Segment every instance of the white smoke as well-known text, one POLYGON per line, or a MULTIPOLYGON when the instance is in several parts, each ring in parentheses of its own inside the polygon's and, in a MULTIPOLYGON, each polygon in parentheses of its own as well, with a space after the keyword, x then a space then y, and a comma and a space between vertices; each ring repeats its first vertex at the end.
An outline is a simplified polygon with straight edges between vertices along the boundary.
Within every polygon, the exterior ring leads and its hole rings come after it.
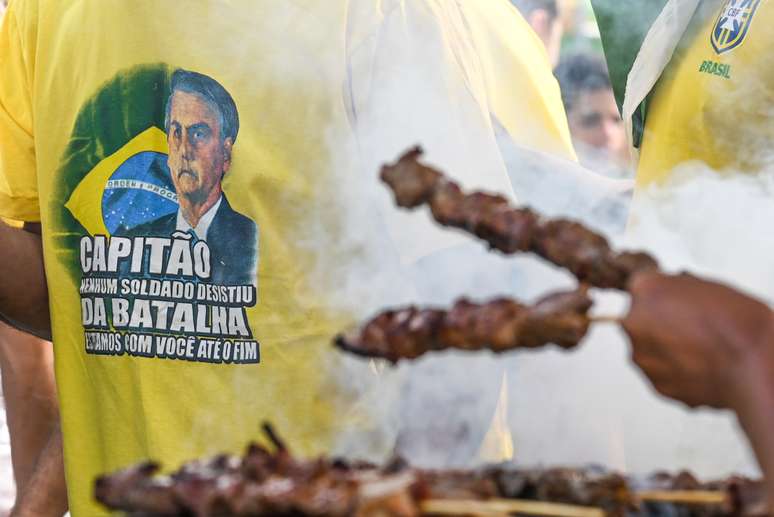
MULTIPOLYGON (((756 474, 758 468, 732 414, 708 410, 692 411, 657 395, 629 359, 630 347, 621 330, 612 325, 598 325, 578 350, 568 353, 550 348, 504 355, 445 353, 431 355, 414 364, 403 364, 397 369, 383 368, 377 376, 365 361, 348 360, 347 382, 356 377, 368 400, 363 404, 382 425, 378 429, 379 439, 358 443, 356 434, 343 436, 340 451, 373 458, 389 452, 398 433, 407 431, 415 442, 404 446, 416 462, 437 465, 460 465, 475 462, 482 435, 491 420, 500 379, 505 372, 509 379, 508 421, 514 442, 516 462, 527 465, 581 465, 593 463, 634 473, 688 468, 707 478, 737 473, 756 474), (461 421, 481 426, 459 436, 445 437, 443 427, 461 421), (408 398, 403 390, 408 376, 413 396, 408 398), (424 433, 433 433, 424 441, 418 438, 424 433)), ((731 283, 768 300, 774 299, 771 262, 774 245, 764 238, 766 226, 774 215, 769 177, 721 176, 696 163, 677 171, 673 183, 644 192, 635 202, 630 231, 613 240, 625 249, 645 249, 657 256, 667 271, 686 270, 731 283)), ((473 243, 418 266, 420 281, 399 284, 389 280, 378 259, 365 269, 362 262, 348 272, 350 286, 360 286, 368 295, 349 299, 365 301, 358 313, 364 319, 382 308, 404 301, 447 305, 460 295, 480 299, 505 294, 529 301, 552 290, 572 288, 574 281, 569 275, 530 256, 508 258, 489 253, 481 246, 473 243), (376 282, 369 282, 361 273, 369 274, 376 282)), ((596 291, 597 314, 624 314, 629 301, 625 295, 596 291)), ((598 226, 608 227, 617 221, 599 221, 598 226)), ((427 212, 417 212, 414 218, 429 218, 427 212)))
POLYGON ((718 173, 700 163, 687 163, 677 168, 670 183, 662 188, 653 188, 637 198, 630 231, 625 241, 627 245, 643 245, 657 250, 663 263, 673 269, 690 269, 733 284, 770 302, 774 299, 774 269, 771 264, 774 253, 774 241, 767 236, 770 222, 774 216, 774 169, 764 170, 755 175, 729 171, 718 173))
MULTIPOLYGON (((491 421, 504 373, 509 379, 508 419, 518 464, 568 465, 599 464, 633 473, 689 468, 704 476, 756 472, 755 461, 731 414, 688 410, 657 395, 629 359, 629 344, 620 330, 609 324, 596 327, 580 348, 567 354, 550 348, 504 355, 441 353, 393 369, 379 363, 344 357, 332 374, 361 400, 357 409, 368 414, 372 425, 342 433, 335 452, 383 461, 396 447, 417 465, 472 465, 491 421)), ((430 50, 417 41, 432 36, 413 33, 416 57, 399 70, 401 81, 368 105, 359 105, 353 134, 330 133, 335 189, 315 208, 316 220, 309 223, 308 246, 321 250, 312 276, 316 287, 357 319, 364 320, 385 308, 409 303, 446 305, 462 295, 481 300, 504 294, 528 301, 554 290, 572 288, 575 279, 531 256, 506 257, 487 252, 482 244, 431 224, 426 210, 408 214, 396 208, 377 178, 378 165, 417 143, 429 148, 427 159, 470 187, 493 188, 491 178, 497 168, 490 144, 478 144, 482 134, 494 138, 497 130, 457 105, 452 117, 437 103, 452 82, 424 81, 430 50), (468 117, 477 124, 468 129, 477 136, 460 145, 449 118, 468 117), (488 174, 476 182, 477 155, 488 174)), ((515 197, 548 215, 576 217, 611 235, 617 246, 652 251, 670 271, 682 269, 729 281, 768 299, 774 299, 771 262, 774 243, 765 233, 774 211, 771 176, 718 175, 697 163, 678 170, 672 183, 643 193, 635 204, 629 233, 616 235, 628 221, 627 184, 608 181, 570 164, 531 153, 501 138, 499 148, 515 197)), ((596 292, 600 314, 624 314, 628 302, 625 296, 596 292)))

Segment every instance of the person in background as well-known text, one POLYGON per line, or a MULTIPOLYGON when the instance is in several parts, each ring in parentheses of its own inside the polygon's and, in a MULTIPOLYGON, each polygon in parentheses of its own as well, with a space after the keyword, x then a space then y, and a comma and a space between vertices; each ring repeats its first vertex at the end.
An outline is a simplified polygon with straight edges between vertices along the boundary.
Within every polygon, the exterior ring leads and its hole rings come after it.
POLYGON ((603 58, 585 53, 563 56, 555 71, 562 93, 563 101, 567 114, 574 145, 582 165, 592 170, 611 177, 631 177, 633 173, 629 168, 630 158, 629 147, 624 126, 618 110, 608 72, 603 58))
POLYGON ((753 176, 771 168, 770 152, 760 152, 769 147, 773 134, 771 120, 771 92, 774 84, 768 63, 771 57, 764 49, 770 48, 774 38, 768 28, 774 20, 774 3, 757 1, 655 0, 651 2, 638 2, 634 0, 592 0, 614 89, 633 144, 639 150, 636 178, 638 188, 666 183, 683 164, 699 161, 713 170, 753 176))
MULTIPOLYGON (((53 351, 51 343, 14 329, 5 323, 0 322, 0 401, 5 407, 0 409, 0 427, 8 430, 9 450, 0 450, 0 461, 5 462, 0 467, 0 514, 10 511, 15 493, 16 507, 25 496, 29 487, 34 483, 39 490, 42 485, 32 479, 38 462, 46 453, 49 457, 61 458, 61 445, 57 439, 50 439, 58 427, 58 408, 53 367, 53 351)), ((53 484, 43 486, 53 495, 48 501, 55 501, 50 513, 40 506, 35 507, 46 515, 64 514, 66 509, 64 473, 60 471, 53 478, 53 484), (57 492, 62 497, 56 498, 57 492)), ((0 4, 0 22, 8 1, 2 0, 0 4)))
MULTIPOLYGON (((582 161, 571 137, 572 156, 568 159, 555 151, 550 154, 533 152, 535 147, 525 149, 519 140, 507 135, 505 139, 498 138, 503 155, 507 157, 511 182, 517 197, 527 200, 533 208, 550 215, 604 221, 609 231, 616 232, 621 231, 625 225, 631 196, 632 180, 620 174, 608 174, 588 166, 588 161, 582 161)), ((508 0, 521 13, 521 17, 537 36, 533 46, 520 45, 519 54, 524 60, 543 61, 536 65, 530 63, 523 67, 534 73, 550 73, 550 80, 544 80, 545 95, 552 96, 556 90, 561 95, 561 89, 553 71, 558 64, 565 30, 568 26, 565 14, 575 12, 577 8, 573 2, 554 0, 508 0), (547 52, 540 52, 540 47, 547 52)), ((561 103, 554 117, 562 119, 563 126, 569 129, 565 106, 561 103)), ((525 104, 516 91, 510 91, 510 102, 514 106, 518 103, 525 104)), ((529 120, 530 115, 524 111, 521 121, 529 120)))
POLYGON ((548 53, 552 65, 556 66, 559 61, 563 32, 563 27, 557 0, 511 0, 511 2, 520 12, 544 44, 548 53))

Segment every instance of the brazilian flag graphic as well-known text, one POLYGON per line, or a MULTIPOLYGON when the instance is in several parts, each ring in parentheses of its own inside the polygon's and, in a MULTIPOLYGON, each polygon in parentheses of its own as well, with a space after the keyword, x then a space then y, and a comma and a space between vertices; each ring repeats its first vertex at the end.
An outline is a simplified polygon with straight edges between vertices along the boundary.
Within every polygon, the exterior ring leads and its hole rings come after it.
POLYGON ((111 235, 120 228, 129 228, 177 211, 177 200, 166 164, 168 150, 165 132, 165 108, 173 69, 165 64, 139 66, 120 73, 102 87, 84 106, 79 113, 67 148, 56 176, 58 181, 50 206, 56 233, 56 248, 75 281, 80 278, 78 259, 79 239, 85 235, 111 235))
POLYGON ((257 303, 256 282, 249 283, 256 266, 257 228, 252 220, 232 210, 222 195, 206 238, 195 238, 195 234, 168 229, 148 230, 148 225, 175 222, 180 208, 168 165, 169 150, 165 131, 167 106, 174 77, 206 77, 159 65, 138 67, 118 74, 98 91, 80 111, 58 174, 52 204, 55 246, 74 283, 80 282, 81 310, 86 353, 98 355, 120 355, 199 362, 253 364, 260 362, 259 345, 253 338, 246 310, 257 303), (150 248, 170 250, 156 255, 147 249, 145 239, 152 240, 150 248), (122 285, 119 298, 119 280, 130 282, 134 287, 127 289, 122 285), (142 232, 129 238, 127 232, 142 232))

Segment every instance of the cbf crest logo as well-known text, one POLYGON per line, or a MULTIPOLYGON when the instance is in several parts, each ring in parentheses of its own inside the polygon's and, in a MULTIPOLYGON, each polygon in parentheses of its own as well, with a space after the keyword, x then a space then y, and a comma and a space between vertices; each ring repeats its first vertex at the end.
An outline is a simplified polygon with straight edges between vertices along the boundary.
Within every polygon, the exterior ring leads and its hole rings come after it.
POLYGON ((730 51, 742 44, 747 35, 761 0, 726 0, 714 27, 712 33, 711 40, 713 47, 718 54, 722 54, 730 51))

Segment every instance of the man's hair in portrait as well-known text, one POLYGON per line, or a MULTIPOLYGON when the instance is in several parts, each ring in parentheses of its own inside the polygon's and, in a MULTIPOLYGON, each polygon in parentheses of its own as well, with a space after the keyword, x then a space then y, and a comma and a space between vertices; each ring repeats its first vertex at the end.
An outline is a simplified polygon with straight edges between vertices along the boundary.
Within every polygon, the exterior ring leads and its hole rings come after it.
POLYGON ((166 105, 165 128, 169 132, 170 117, 172 98, 175 92, 179 91, 200 96, 211 108, 219 114, 221 125, 221 136, 223 140, 230 138, 235 143, 239 129, 239 117, 236 105, 232 97, 224 87, 212 78, 196 72, 179 69, 174 72, 171 80, 170 95, 166 105))
POLYGON ((555 72, 559 83, 566 111, 572 110, 582 94, 605 89, 612 89, 607 67, 603 57, 586 53, 579 53, 563 57, 555 72))
POLYGON ((557 0, 511 0, 511 2, 522 14, 525 18, 537 10, 543 10, 547 12, 552 20, 553 19, 557 18, 559 14, 557 0))

